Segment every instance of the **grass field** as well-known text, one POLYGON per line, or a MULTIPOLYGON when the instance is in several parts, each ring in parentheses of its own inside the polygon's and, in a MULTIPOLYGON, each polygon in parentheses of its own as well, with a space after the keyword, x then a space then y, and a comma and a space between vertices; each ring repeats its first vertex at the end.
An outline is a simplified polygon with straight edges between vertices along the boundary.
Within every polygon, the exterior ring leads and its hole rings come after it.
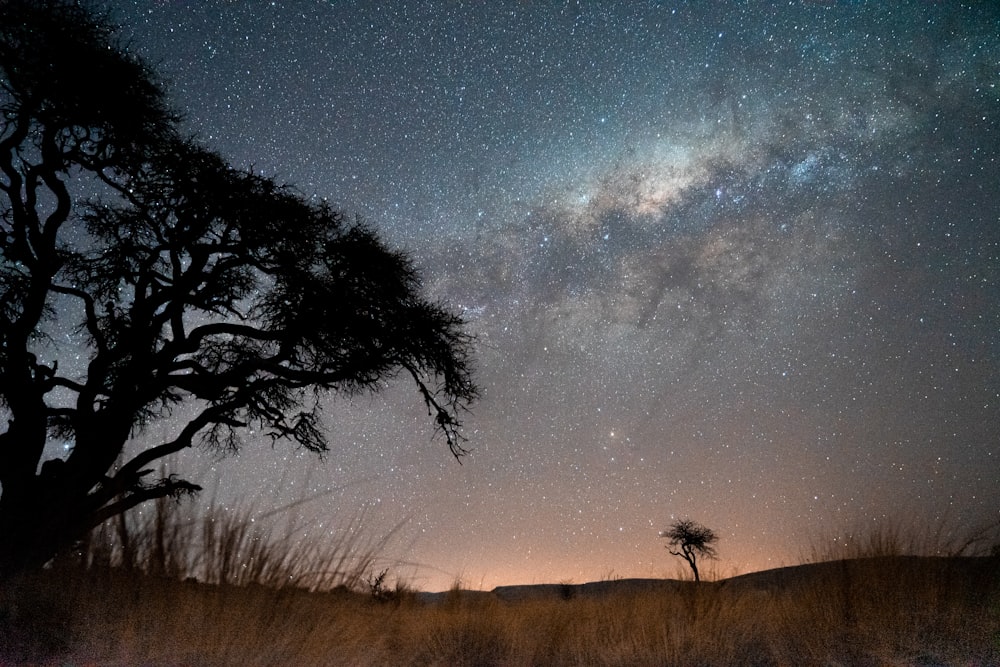
POLYGON ((129 535, 131 554, 124 555, 120 545, 88 549, 86 558, 69 561, 4 586, 0 592, 0 665, 240 665, 790 665, 1000 665, 1000 559, 996 556, 904 556, 907 545, 897 532, 856 543, 850 558, 826 561, 816 549, 803 565, 702 583, 668 580, 622 580, 591 584, 509 588, 492 592, 454 590, 436 597, 402 589, 372 594, 372 551, 354 548, 349 558, 344 546, 297 556, 282 552, 275 544, 235 523, 222 530, 216 525, 214 561, 175 553, 193 535, 164 529, 129 535), (324 575, 300 576, 305 566, 327 568, 324 575), (187 568, 195 568, 208 583, 187 579, 187 568))

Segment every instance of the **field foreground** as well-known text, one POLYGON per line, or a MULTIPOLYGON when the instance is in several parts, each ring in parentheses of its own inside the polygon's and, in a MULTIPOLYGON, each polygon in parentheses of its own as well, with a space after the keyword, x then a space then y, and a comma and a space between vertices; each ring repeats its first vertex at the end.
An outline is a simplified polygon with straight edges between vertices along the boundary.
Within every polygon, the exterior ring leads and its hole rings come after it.
POLYGON ((83 572, 47 571, 0 589, 0 665, 200 665, 733 665, 1000 665, 1000 558, 894 556, 808 564, 698 584, 669 580, 622 580, 573 585, 502 587, 490 592, 455 590, 437 595, 395 590, 385 601, 344 589, 321 593, 256 586, 219 586, 127 574, 119 569, 83 572))

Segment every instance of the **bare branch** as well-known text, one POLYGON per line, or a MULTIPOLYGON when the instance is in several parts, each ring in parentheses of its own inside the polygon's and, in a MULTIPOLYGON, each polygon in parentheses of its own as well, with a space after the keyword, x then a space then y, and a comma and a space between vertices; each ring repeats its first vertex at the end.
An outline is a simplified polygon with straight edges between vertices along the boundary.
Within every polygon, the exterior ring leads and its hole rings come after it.
POLYGON ((113 517, 121 514, 139 505, 148 501, 166 497, 179 498, 185 495, 194 495, 203 490, 200 486, 179 478, 173 474, 150 485, 138 485, 130 489, 117 501, 104 505, 90 515, 83 527, 87 530, 93 528, 113 517))
POLYGON ((107 343, 102 332, 99 327, 95 304, 93 296, 83 290, 77 288, 55 284, 51 284, 50 288, 53 292, 75 297, 81 300, 84 306, 85 316, 86 319, 85 324, 86 329, 95 343, 99 354, 107 351, 107 343))

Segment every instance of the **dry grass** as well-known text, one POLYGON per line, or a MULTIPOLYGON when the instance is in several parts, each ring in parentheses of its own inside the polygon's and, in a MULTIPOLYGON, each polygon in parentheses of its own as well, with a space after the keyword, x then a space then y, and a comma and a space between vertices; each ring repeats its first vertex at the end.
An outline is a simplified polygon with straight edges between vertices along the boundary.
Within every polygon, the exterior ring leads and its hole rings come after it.
POLYGON ((821 562, 837 560, 897 556, 940 556, 947 557, 970 556, 1000 556, 1000 521, 972 527, 945 517, 935 522, 912 521, 906 522, 895 518, 822 537, 812 542, 808 553, 802 557, 802 562, 821 562))
MULTIPOLYGON (((314 593, 295 587, 296 577, 273 577, 280 567, 259 569, 267 586, 239 576, 228 583, 207 584, 154 575, 98 563, 87 570, 76 564, 63 565, 4 587, 0 604, 0 664, 85 665, 488 665, 1000 665, 1000 557, 933 557, 859 552, 853 559, 813 563, 707 583, 616 581, 602 587, 563 585, 549 595, 510 600, 491 593, 455 590, 433 600, 400 590, 389 602, 376 602, 364 586, 322 586, 314 593)), ((271 563, 302 563, 267 540, 271 552, 246 551, 271 563)), ((226 558, 239 562, 239 548, 226 558)))
MULTIPOLYGON (((374 566, 379 552, 391 537, 392 533, 375 542, 367 539, 362 529, 362 516, 355 516, 339 529, 337 537, 320 541, 303 538, 293 512, 285 512, 283 530, 276 532, 273 523, 259 522, 252 507, 226 510, 213 504, 201 513, 193 506, 162 498, 154 502, 146 513, 123 516, 96 529, 75 552, 66 556, 60 566, 96 571, 112 569, 183 581, 192 579, 205 583, 239 586, 258 585, 276 589, 291 588, 320 591, 341 587, 361 588, 364 575, 374 566)), ((280 509, 265 513, 265 517, 283 513, 280 509)))

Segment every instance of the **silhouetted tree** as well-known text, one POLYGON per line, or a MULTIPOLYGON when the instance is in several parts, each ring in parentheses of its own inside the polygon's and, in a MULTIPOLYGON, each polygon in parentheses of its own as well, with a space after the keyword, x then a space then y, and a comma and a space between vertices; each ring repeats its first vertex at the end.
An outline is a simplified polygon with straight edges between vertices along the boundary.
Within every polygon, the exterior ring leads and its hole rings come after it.
POLYGON ((697 560, 698 556, 709 558, 716 558, 716 552, 713 545, 718 541, 718 536, 710 529, 689 519, 682 519, 674 522, 669 529, 660 532, 660 537, 668 538, 670 542, 667 548, 671 554, 685 559, 691 568, 696 582, 700 581, 697 560))
POLYGON ((75 1, 2 0, 0 10, 0 420, 0 575, 42 564, 97 525, 148 500, 197 492, 198 485, 173 475, 155 479, 153 462, 199 443, 234 450, 248 429, 322 453, 327 448, 317 417, 323 396, 376 391, 397 374, 409 375, 456 459, 464 454, 459 415, 477 396, 470 369, 471 342, 459 317, 422 297, 420 280, 407 257, 388 249, 372 230, 263 177, 231 168, 218 156, 183 136, 152 72, 117 43, 108 20, 75 1), (148 426, 160 419, 183 416, 183 421, 165 422, 162 439, 154 439, 148 426))

